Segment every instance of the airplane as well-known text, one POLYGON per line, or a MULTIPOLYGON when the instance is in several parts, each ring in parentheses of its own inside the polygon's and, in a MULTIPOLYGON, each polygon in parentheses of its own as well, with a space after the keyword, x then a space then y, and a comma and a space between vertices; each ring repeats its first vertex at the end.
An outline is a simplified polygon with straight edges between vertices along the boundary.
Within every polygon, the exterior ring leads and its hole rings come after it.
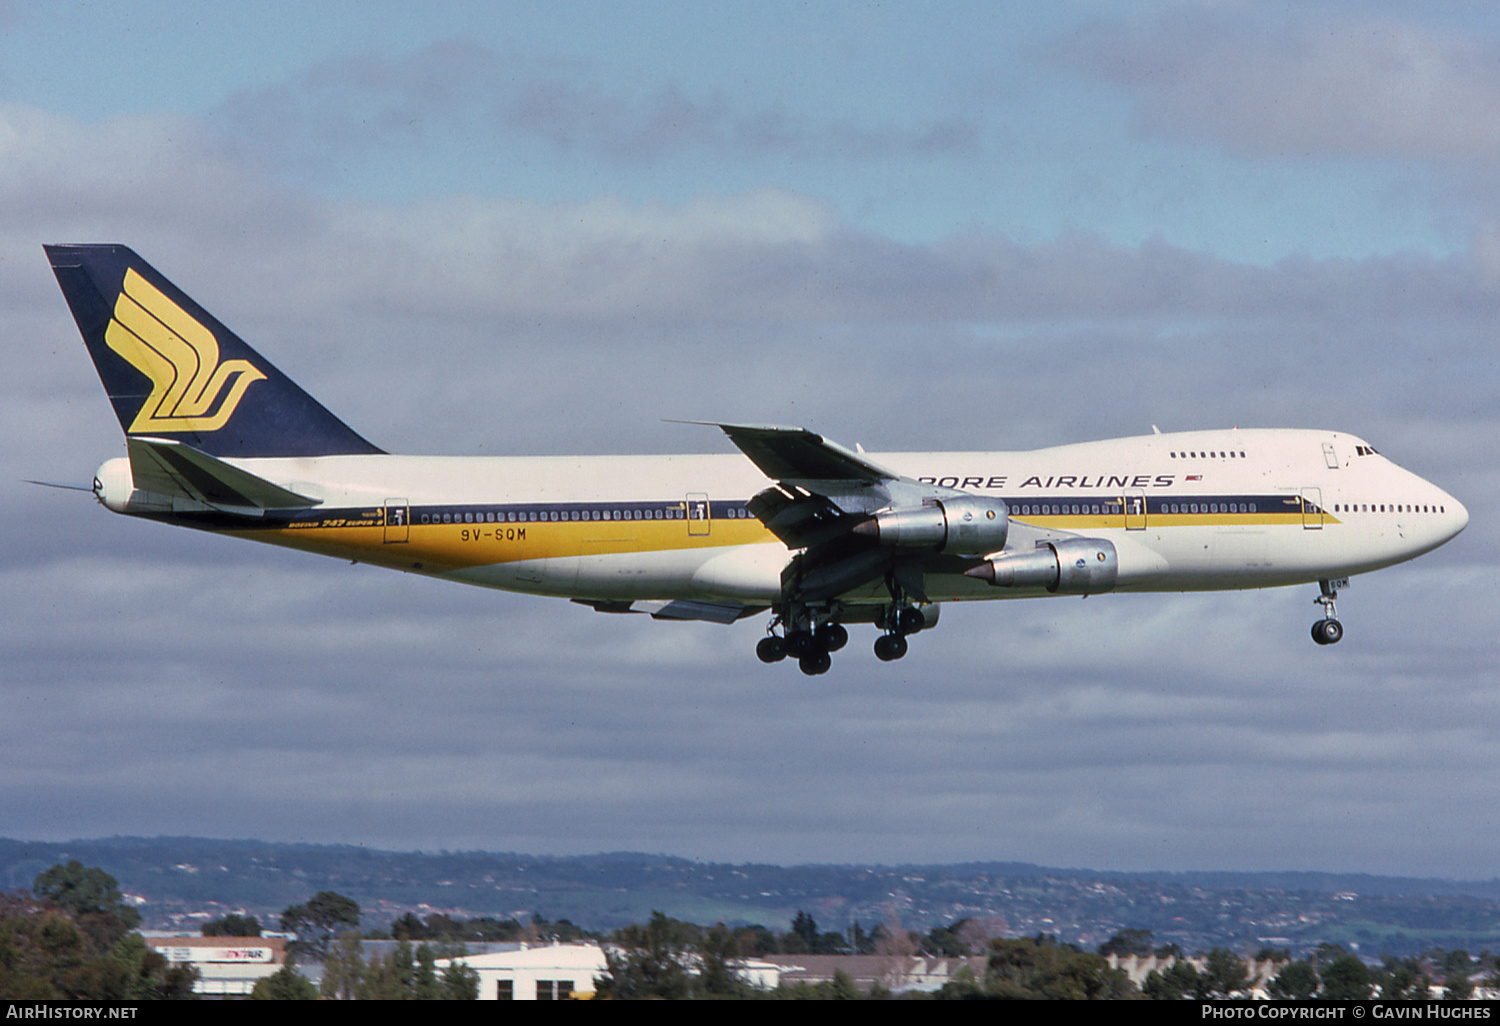
POLYGON ((99 467, 92 491, 113 512, 469 584, 568 599, 602 612, 729 623, 770 611, 756 655, 768 664, 792 657, 809 676, 825 673, 854 623, 875 625, 879 660, 901 659, 913 634, 935 626, 942 603, 985 599, 1263 588, 1318 583, 1322 615, 1310 632, 1319 646, 1337 643, 1344 635, 1334 602, 1350 576, 1408 561, 1453 539, 1469 522, 1462 503, 1347 433, 1320 430, 1228 429, 1150 435, 1016 452, 864 453, 799 427, 717 423, 739 454, 551 457, 418 457, 387 454, 347 426, 131 250, 119 245, 49 245, 44 248, 125 434, 127 454, 99 467))

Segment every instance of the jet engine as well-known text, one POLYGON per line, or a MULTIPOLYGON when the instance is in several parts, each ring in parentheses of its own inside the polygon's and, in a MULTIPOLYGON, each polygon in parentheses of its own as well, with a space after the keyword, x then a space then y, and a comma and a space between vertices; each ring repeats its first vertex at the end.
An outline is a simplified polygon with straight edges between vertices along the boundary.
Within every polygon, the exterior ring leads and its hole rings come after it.
POLYGON ((1080 538, 1041 543, 1032 551, 1002 553, 965 572, 966 576, 978 578, 998 587, 1039 587, 1056 594, 1087 595, 1111 591, 1118 575, 1118 560, 1115 548, 1108 540, 1080 538))
POLYGON ((930 548, 953 554, 972 554, 992 552, 1003 549, 1008 533, 1008 507, 1002 500, 973 496, 957 496, 949 498, 926 500, 921 507, 891 508, 877 512, 869 519, 855 526, 852 533, 879 541, 882 545, 930 548))

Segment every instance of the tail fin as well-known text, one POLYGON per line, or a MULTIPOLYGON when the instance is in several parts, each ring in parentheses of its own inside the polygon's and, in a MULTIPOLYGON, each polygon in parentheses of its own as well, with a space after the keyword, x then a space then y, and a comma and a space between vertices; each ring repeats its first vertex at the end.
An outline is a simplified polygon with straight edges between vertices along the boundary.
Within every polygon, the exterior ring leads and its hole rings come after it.
POLYGON ((216 457, 274 457, 380 453, 128 248, 120 245, 49 245, 44 248, 126 436, 176 440, 216 457))

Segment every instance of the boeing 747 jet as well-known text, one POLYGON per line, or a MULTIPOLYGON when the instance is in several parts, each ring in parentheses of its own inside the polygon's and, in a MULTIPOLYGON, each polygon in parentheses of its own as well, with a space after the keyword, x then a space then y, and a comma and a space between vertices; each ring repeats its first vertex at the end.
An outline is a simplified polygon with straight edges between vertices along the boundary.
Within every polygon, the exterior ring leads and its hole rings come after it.
POLYGON ((55 245, 45 250, 126 436, 126 455, 101 465, 92 490, 111 511, 486 587, 571 599, 601 612, 726 623, 770 612, 757 654, 766 663, 794 657, 805 674, 826 673, 853 624, 874 624, 878 659, 901 659, 912 635, 935 625, 941 602, 1124 592, 1241 589, 1318 584, 1322 615, 1312 626, 1313 641, 1328 646, 1343 637, 1334 599, 1349 577, 1413 559, 1455 537, 1469 521, 1463 505, 1436 486, 1393 464, 1360 437, 1324 430, 1220 430, 1151 435, 1028 451, 881 453, 854 452, 801 427, 716 424, 741 453, 724 455, 463 458, 390 455, 358 435, 127 247, 116 245, 55 245))

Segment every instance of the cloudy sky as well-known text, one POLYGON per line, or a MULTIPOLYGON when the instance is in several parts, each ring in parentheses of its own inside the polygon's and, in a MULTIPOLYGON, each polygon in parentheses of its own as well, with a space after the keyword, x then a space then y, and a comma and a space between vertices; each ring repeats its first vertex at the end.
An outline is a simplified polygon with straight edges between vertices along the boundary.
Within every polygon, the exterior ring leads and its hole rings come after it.
POLYGON ((163 833, 561 854, 630 849, 723 860, 870 862, 1005 859, 1116 869, 1315 869, 1486 878, 1500 874, 1500 688, 1496 685, 1500 278, 1500 14, 1489 4, 1094 2, 1048 4, 0 3, 0 409, 0 835, 44 839, 163 833), (464 455, 732 451, 718 434, 666 418, 801 424, 869 450, 1021 448, 1166 430, 1237 426, 1351 431, 1464 501, 1474 519, 1457 541, 1414 563, 1355 580, 1339 603, 1347 638, 1326 651, 1309 640, 1315 587, 1220 595, 1113 596, 957 607, 898 664, 878 664, 862 631, 819 679, 753 658, 760 622, 729 628, 602 616, 566 602, 475 590, 115 517, 84 495, 23 484, 28 477, 88 484, 98 463, 123 452, 119 429, 41 252, 43 242, 127 242, 374 443, 392 451, 464 455))

